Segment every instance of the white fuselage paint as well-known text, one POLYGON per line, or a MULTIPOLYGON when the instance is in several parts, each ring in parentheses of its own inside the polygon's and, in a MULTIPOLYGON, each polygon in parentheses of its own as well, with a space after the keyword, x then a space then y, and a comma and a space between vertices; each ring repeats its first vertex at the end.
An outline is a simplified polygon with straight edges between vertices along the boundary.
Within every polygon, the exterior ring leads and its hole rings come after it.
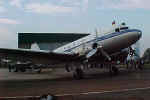
MULTIPOLYGON (((106 34, 102 36, 99 34, 98 33, 97 41, 98 45, 103 47, 103 49, 107 52, 115 52, 115 51, 123 49, 128 47, 133 44, 140 39, 141 35, 141 31, 136 29, 130 29, 126 30, 122 30, 121 32, 114 32, 106 34)), ((92 49, 92 44, 96 42, 96 36, 93 34, 87 36, 70 43, 59 48, 54 50, 54 52, 61 53, 71 54, 74 53, 85 54, 85 52, 87 52, 92 49)))

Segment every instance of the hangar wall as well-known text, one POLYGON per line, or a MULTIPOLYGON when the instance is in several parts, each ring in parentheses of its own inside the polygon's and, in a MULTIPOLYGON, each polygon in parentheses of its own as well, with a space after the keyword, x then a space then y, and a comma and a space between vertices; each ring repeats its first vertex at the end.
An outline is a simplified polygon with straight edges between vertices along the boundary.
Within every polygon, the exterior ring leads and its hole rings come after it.
POLYGON ((35 43, 37 43, 39 46, 41 50, 49 50, 51 51, 59 47, 68 43, 76 40, 83 37, 88 35, 90 33, 18 33, 18 48, 30 49, 32 44, 35 43))

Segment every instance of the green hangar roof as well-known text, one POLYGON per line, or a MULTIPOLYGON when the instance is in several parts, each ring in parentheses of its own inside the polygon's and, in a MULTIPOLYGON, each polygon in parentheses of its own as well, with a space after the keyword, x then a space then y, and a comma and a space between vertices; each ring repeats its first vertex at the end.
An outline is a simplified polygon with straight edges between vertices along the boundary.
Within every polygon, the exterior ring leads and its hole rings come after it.
POLYGON ((45 42, 43 43, 47 42, 46 43, 63 42, 71 42, 76 40, 82 37, 89 35, 88 33, 18 33, 18 43, 22 44, 27 43, 32 43, 37 42, 35 43, 40 43, 45 42))

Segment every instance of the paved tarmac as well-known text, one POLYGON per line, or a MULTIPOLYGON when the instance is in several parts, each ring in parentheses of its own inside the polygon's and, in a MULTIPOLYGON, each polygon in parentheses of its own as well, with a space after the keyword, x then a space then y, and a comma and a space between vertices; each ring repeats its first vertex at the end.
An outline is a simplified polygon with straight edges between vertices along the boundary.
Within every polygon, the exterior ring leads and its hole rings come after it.
MULTIPOLYGON (((131 71, 121 70, 119 75, 117 76, 110 77, 106 71, 102 72, 103 71, 98 71, 101 69, 96 69, 88 71, 86 76, 85 79, 81 80, 75 80, 72 78, 72 74, 66 72, 62 69, 60 69, 52 71, 47 71, 40 74, 37 74, 33 72, 19 73, 9 73, 7 69, 0 69, 0 96, 11 96, 9 97, 16 96, 38 96, 47 93, 51 93, 55 95, 73 94, 77 94, 91 92, 97 92, 112 91, 126 89, 130 89, 141 88, 150 87, 150 69, 145 69, 141 71, 139 70, 135 71, 131 71)), ((120 96, 125 97, 132 96, 130 97, 141 96, 146 95, 147 97, 150 92, 149 88, 148 90, 144 90, 147 92, 139 92, 137 91, 130 94, 130 92, 126 93, 129 95, 123 95, 121 94, 117 96, 120 96)), ((112 94, 110 97, 113 96, 112 94)), ((113 94, 116 95, 118 94, 113 94)))

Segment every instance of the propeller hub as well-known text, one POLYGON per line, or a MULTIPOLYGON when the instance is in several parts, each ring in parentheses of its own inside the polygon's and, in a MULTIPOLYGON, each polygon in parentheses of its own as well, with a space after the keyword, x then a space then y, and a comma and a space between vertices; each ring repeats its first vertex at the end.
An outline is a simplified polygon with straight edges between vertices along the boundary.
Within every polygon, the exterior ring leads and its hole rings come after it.
POLYGON ((96 49, 98 46, 97 42, 96 44, 95 42, 92 46, 93 49, 96 49))

